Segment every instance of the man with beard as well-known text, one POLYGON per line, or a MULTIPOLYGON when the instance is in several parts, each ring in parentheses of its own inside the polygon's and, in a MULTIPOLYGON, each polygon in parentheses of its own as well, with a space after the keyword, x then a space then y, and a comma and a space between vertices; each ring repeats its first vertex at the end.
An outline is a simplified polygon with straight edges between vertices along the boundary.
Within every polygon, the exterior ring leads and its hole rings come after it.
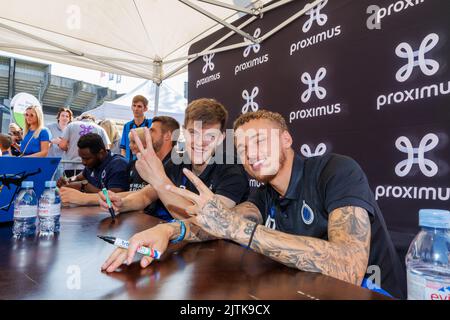
MULTIPOLYGON (((249 200, 230 210, 224 206, 220 199, 189 171, 185 169, 185 174, 199 190, 198 194, 169 185, 167 190, 190 201, 192 205, 185 209, 193 217, 185 222, 186 232, 175 223, 160 225, 137 234, 130 239, 129 250, 116 250, 101 268, 111 273, 125 261, 131 263, 138 247, 144 245, 165 252, 169 241, 182 238, 186 241, 204 241, 216 238, 231 240, 254 250, 290 267, 304 271, 321 273, 360 286, 364 286, 382 293, 400 298, 404 298, 404 290, 401 286, 403 274, 399 260, 387 231, 386 225, 364 173, 357 163, 350 158, 335 154, 305 159, 298 156, 292 148, 293 141, 283 117, 277 113, 262 110, 241 115, 234 124, 237 151, 246 170, 249 174, 265 184, 250 196, 249 200), (372 283, 368 266, 378 266, 380 283, 372 283)), ((153 259, 144 256, 141 260, 141 267, 149 265, 153 259)))

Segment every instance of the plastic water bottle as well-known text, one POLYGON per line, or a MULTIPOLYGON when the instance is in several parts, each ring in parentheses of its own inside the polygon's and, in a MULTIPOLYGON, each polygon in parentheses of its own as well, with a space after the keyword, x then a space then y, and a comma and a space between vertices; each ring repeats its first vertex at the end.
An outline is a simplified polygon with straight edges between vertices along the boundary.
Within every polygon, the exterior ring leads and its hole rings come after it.
POLYGON ((59 232, 60 224, 59 219, 60 221, 61 203, 59 193, 56 188, 56 181, 45 181, 45 189, 40 198, 39 203, 39 209, 38 213, 39 217, 39 228, 41 236, 51 235, 55 233, 59 232))
POLYGON ((14 205, 14 218, 13 233, 14 237, 19 238, 19 237, 33 235, 36 230, 36 220, 38 208, 38 202, 37 197, 33 188, 34 186, 33 181, 23 181, 18 195, 15 200, 14 205))
POLYGON ((408 300, 450 300, 450 211, 427 209, 423 209, 419 211, 419 223, 421 230, 411 244, 406 257, 408 296, 408 300))

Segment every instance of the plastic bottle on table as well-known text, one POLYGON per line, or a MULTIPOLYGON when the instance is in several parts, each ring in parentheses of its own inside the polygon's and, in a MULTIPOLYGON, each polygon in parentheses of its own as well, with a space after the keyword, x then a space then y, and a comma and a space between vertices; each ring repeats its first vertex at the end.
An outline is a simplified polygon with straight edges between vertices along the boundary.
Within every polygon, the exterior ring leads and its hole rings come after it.
POLYGON ((406 257, 408 296, 408 300, 450 300, 450 211, 429 209, 423 209, 419 211, 419 223, 421 230, 411 244, 406 257))
POLYGON ((38 209, 38 200, 36 194, 34 190, 34 185, 33 181, 23 181, 17 197, 14 202, 14 218, 13 233, 14 237, 18 238, 24 236, 29 236, 34 234, 36 230, 36 220, 38 209))
POLYGON ((39 208, 38 212, 39 220, 39 227, 40 235, 44 236, 53 234, 59 232, 60 226, 60 222, 61 202, 59 193, 56 187, 56 181, 45 181, 45 189, 40 198, 39 203, 39 208))

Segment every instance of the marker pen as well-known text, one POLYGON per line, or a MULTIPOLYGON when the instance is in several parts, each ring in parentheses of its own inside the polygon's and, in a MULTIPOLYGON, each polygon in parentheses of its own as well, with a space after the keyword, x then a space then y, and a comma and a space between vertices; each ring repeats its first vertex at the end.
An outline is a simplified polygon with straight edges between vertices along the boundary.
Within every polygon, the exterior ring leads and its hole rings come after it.
MULTIPOLYGON (((119 238, 107 236, 102 236, 98 235, 97 237, 103 240, 116 246, 124 249, 128 249, 129 246, 129 242, 125 240, 119 238)), ((161 253, 159 251, 146 247, 142 246, 138 248, 137 252, 143 255, 148 256, 155 259, 159 259, 161 257, 161 253)))
POLYGON ((113 220, 115 220, 115 211, 113 207, 110 199, 109 196, 108 192, 106 188, 104 188, 103 187, 102 192, 104 195, 105 196, 108 207, 108 210, 113 220))

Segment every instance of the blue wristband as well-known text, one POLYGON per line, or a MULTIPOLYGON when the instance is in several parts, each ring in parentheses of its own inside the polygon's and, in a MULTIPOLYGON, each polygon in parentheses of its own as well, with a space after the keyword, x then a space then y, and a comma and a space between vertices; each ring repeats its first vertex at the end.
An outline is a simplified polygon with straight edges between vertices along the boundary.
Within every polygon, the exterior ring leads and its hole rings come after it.
POLYGON ((180 224, 180 233, 179 237, 173 240, 170 240, 170 243, 175 244, 180 242, 184 240, 186 232, 186 227, 183 221, 174 219, 170 222, 179 222, 180 224))

